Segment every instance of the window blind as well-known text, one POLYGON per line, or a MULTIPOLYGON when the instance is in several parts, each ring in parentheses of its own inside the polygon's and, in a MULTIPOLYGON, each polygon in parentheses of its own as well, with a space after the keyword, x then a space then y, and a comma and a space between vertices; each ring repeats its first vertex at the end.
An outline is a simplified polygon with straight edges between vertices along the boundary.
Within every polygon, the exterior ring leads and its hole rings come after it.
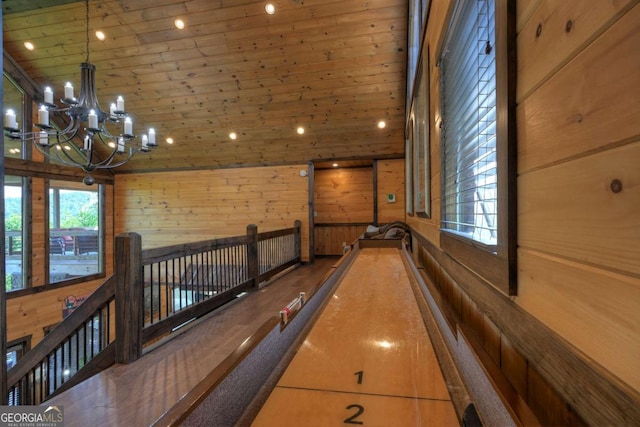
POLYGON ((495 10, 495 0, 464 0, 457 3, 447 34, 443 51, 440 58, 442 93, 443 188, 442 229, 449 231, 489 246, 497 245, 497 211, 496 100, 495 10))

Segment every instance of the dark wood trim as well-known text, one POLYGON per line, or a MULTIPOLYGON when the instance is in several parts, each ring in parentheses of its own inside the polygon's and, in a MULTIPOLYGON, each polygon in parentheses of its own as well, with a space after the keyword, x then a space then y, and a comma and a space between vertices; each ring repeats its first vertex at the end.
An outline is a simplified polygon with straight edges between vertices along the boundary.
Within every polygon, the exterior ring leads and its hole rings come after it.
POLYGON ((584 356, 547 326, 532 316, 501 292, 419 234, 416 230, 412 228, 412 236, 434 259, 439 266, 476 305, 481 313, 487 316, 550 386, 590 425, 634 425, 640 418, 640 393, 623 383, 609 372, 584 356))
POLYGON ((91 275, 83 276, 63 281, 51 283, 39 286, 25 288, 7 293, 7 299, 11 299, 53 290, 78 284, 93 280, 101 279, 106 277, 105 273, 98 273, 91 275))
POLYGON ((144 250, 142 254, 142 263, 146 265, 189 255, 198 252, 211 251, 240 245, 247 244, 252 240, 249 235, 221 238, 216 239, 169 246, 144 250))
MULTIPOLYGON (((5 250, 2 251, 0 266, 0 273, 2 276, 0 288, 0 406, 8 405, 7 363, 7 311, 6 272, 5 250)), ((0 179, 0 183, 2 186, 3 202, 0 208, 0 214, 3 219, 3 226, 0 232, 0 236, 4 247, 5 237, 5 231, 4 220, 5 216, 4 197, 4 155, 0 162, 0 168, 3 173, 0 179)), ((2 135, 0 141, 4 152, 4 135, 2 135)), ((3 94, 3 83, 0 82, 0 94, 3 94)), ((0 11, 0 18, 3 16, 0 11)), ((0 27, 3 25, 0 22, 0 27)))
POLYGON ((295 234, 296 229, 293 227, 291 228, 283 229, 263 232, 257 233, 257 240, 260 241, 283 236, 295 234))
POLYGON ((441 229, 440 237, 442 250, 459 260, 473 271, 499 290, 509 296, 509 286, 508 281, 509 273, 507 260, 497 254, 491 252, 480 245, 476 245, 470 239, 459 238, 454 234, 441 229))
POLYGON ((458 336, 466 341, 472 349, 475 357, 486 373, 488 378, 497 394, 498 394, 513 417, 521 422, 525 426, 531 427, 541 425, 540 422, 533 413, 524 400, 517 392, 513 386, 487 353, 467 326, 458 323, 459 328, 457 331, 458 336))
POLYGON ((116 301, 116 363, 132 363, 142 355, 142 332, 144 315, 143 300, 143 286, 141 254, 141 236, 136 233, 124 233, 117 236, 115 240, 115 253, 116 301))
MULTIPOLYGON (((80 169, 56 164, 39 162, 12 158, 5 158, 5 174, 19 176, 45 178, 64 181, 74 181, 81 182, 86 175, 86 173, 80 169)), ((97 184, 113 184, 114 180, 113 174, 104 170, 99 170, 91 173, 97 184)))
MULTIPOLYGON (((2 63, 3 69, 10 77, 24 92, 27 96, 37 102, 41 102, 44 101, 43 94, 40 93, 41 91, 40 85, 37 84, 15 60, 13 57, 3 50, 3 61, 2 63)), ((30 105, 30 102, 26 103, 30 105)))
POLYGON ((509 295, 517 295, 517 217, 517 161, 516 82, 517 76, 516 35, 516 2, 507 0, 496 0, 496 91, 497 103, 496 132, 498 147, 498 254, 506 264, 506 272, 500 289, 509 295))
POLYGON ((294 244, 294 252, 299 263, 301 262, 302 256, 302 246, 301 248, 302 242, 302 222, 299 220, 295 220, 294 223, 295 234, 294 239, 295 239, 294 244))
POLYGON ((378 224, 378 169, 378 165, 377 160, 373 162, 373 220, 373 224, 377 226, 378 224))
POLYGON ((313 161, 309 161, 308 164, 308 201, 309 219, 308 217, 309 225, 309 245, 308 249, 309 253, 309 262, 313 262, 315 254, 315 214, 314 192, 315 174, 315 169, 313 161))
POLYGON ((255 289, 257 289, 259 285, 259 280, 258 280, 260 268, 257 232, 257 225, 251 224, 246 227, 246 233, 248 238, 247 247, 247 268, 249 277, 255 289))

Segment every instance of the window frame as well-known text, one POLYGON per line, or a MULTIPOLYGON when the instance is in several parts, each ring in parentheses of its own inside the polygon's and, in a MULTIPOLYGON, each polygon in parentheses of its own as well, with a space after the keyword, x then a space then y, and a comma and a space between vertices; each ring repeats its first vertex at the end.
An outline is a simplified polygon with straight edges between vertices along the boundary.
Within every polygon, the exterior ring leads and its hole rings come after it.
MULTIPOLYGON (((441 248, 505 294, 510 296, 517 295, 517 200, 516 196, 517 156, 515 107, 516 81, 516 42, 515 23, 516 19, 515 2, 504 0, 489 0, 495 2, 496 89, 496 97, 497 185, 497 244, 490 247, 440 227, 441 248)), ((445 177, 442 175, 442 200, 444 200, 445 177)), ((458 0, 452 9, 462 1, 469 0, 458 0)), ((444 219, 444 202, 442 206, 444 219)), ((441 93, 444 98, 444 92, 441 88, 441 93)), ((446 41, 442 48, 446 49, 446 41)), ((451 25, 449 21, 447 28, 451 25)))
MULTIPOLYGON (((52 181, 59 183, 67 181, 73 183, 72 187, 77 187, 77 182, 70 179, 47 179, 45 194, 45 221, 44 225, 46 229, 45 233, 46 237, 45 239, 47 251, 45 275, 47 284, 50 286, 68 285, 106 277, 106 264, 105 259, 105 228, 106 223, 105 216, 105 199, 106 195, 105 188, 105 184, 98 183, 94 184, 98 186, 97 190, 98 208, 98 241, 97 262, 98 272, 78 276, 63 280, 51 282, 51 250, 49 246, 51 239, 51 217, 49 213, 51 208, 51 202, 50 192, 52 189, 52 181)), ((59 185, 54 188, 62 189, 59 185)), ((81 191, 74 188, 73 191, 81 191)))
MULTIPOLYGON (((22 268, 20 272, 22 284, 22 288, 15 288, 7 292, 8 295, 13 293, 22 291, 31 287, 29 278, 31 251, 30 252, 31 244, 30 221, 24 221, 30 217, 30 200, 28 196, 30 189, 28 178, 20 175, 7 175, 9 176, 20 179, 21 205, 21 228, 20 233, 22 249, 20 255, 22 268)), ((5 256, 5 276, 7 273, 6 264, 7 260, 5 256)), ((6 174, 4 180, 4 186, 7 186, 6 174)), ((5 240, 7 231, 5 222, 5 240)), ((6 191, 3 196, 6 198, 6 191)))
POLYGON ((413 173, 414 165, 413 167, 414 149, 414 117, 413 104, 412 102, 408 123, 406 128, 405 159, 405 177, 406 182, 405 186, 406 198, 406 211, 409 216, 414 216, 414 178, 413 173))
POLYGON ((413 0, 409 2, 408 43, 409 48, 407 72, 407 108, 408 113, 405 130, 406 213, 410 216, 425 218, 431 218, 431 173, 430 138, 430 104, 429 51, 424 45, 424 38, 431 0, 413 0), (419 133, 421 120, 425 128, 423 134, 419 133), (420 206, 420 196, 421 192, 425 203, 420 206))
POLYGON ((418 217, 431 218, 431 194, 430 187, 431 181, 430 172, 430 113, 429 102, 430 98, 429 81, 429 71, 428 48, 424 47, 420 59, 414 97, 412 104, 413 128, 414 143, 413 168, 414 174, 413 179, 414 195, 413 193, 414 212, 418 217), (420 194, 422 193, 424 201, 424 205, 420 205, 420 194), (421 133, 421 121, 424 127, 421 133), (418 108, 420 103, 422 103, 422 108, 418 108))

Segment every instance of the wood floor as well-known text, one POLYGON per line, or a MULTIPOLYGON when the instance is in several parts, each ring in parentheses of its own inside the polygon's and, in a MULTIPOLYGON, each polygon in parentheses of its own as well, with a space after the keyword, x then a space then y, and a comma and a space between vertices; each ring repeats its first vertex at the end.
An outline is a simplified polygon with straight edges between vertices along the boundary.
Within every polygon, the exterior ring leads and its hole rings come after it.
POLYGON ((386 248, 368 248, 361 251, 356 258, 254 421, 253 426, 297 425, 327 425, 358 424, 382 426, 418 426, 422 425, 455 426, 459 425, 454 407, 421 314, 414 297, 409 278, 398 249, 386 248))
POLYGON ((94 425, 105 426, 148 426, 155 421, 261 326, 269 317, 276 316, 283 307, 302 292, 310 292, 339 258, 317 258, 313 264, 301 266, 263 288, 219 310, 211 316, 169 342, 153 350, 131 365, 116 365, 52 399, 47 403, 64 406, 65 427, 94 425))

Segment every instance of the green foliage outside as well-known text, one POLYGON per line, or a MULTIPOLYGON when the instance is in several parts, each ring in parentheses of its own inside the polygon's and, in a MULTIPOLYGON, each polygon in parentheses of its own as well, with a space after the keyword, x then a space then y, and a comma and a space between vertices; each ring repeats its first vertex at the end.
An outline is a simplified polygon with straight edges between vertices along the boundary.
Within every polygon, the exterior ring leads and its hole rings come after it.
POLYGON ((21 214, 17 213, 13 213, 6 217, 5 220, 5 230, 8 231, 20 231, 22 228, 22 219, 21 214))
MULTIPOLYGON (((65 190, 60 190, 60 228, 98 228, 98 196, 96 192, 77 191, 65 190)), ((54 212, 50 211, 51 218, 53 218, 54 212)))

